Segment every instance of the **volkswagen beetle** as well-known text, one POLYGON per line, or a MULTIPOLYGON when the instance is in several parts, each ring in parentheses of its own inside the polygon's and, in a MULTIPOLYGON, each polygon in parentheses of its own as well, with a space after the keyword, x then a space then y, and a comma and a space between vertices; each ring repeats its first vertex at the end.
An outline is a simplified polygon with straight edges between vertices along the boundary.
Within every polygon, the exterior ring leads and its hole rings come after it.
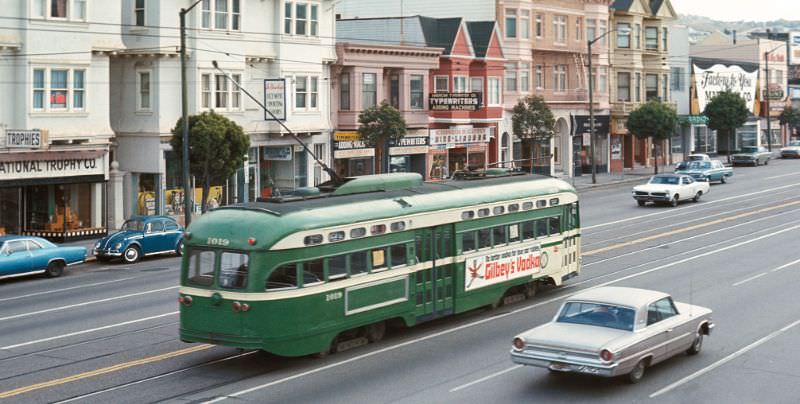
POLYGON ((100 261, 106 261, 116 258, 120 258, 127 263, 135 263, 144 256, 173 253, 178 255, 182 255, 183 243, 183 229, 172 217, 162 216, 133 216, 123 224, 122 229, 99 240, 94 247, 94 255, 100 261))

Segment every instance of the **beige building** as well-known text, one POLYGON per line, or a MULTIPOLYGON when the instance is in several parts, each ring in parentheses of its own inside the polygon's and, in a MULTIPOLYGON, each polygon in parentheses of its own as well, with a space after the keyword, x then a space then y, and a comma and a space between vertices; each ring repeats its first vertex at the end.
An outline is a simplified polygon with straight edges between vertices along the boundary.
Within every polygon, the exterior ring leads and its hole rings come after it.
POLYGON ((670 25, 678 17, 669 0, 617 0, 612 4, 611 29, 615 31, 610 35, 611 39, 611 163, 612 171, 619 170, 622 162, 627 169, 636 166, 649 166, 653 164, 655 148, 651 141, 642 141, 629 134, 625 127, 626 119, 630 112, 642 103, 652 99, 657 99, 674 104, 670 97, 669 35, 670 25))

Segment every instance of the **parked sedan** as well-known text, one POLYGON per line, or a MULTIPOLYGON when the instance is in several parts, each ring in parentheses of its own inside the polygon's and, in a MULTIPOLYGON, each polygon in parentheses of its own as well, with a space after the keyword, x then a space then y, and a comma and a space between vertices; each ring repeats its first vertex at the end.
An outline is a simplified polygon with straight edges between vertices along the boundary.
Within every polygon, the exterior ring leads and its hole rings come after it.
POLYGON ((33 274, 43 273, 48 277, 57 277, 63 274, 65 267, 83 263, 86 256, 86 247, 62 247, 38 237, 22 236, 1 236, 0 241, 0 279, 33 274))
POLYGON ((743 148, 740 152, 732 155, 731 157, 733 165, 742 164, 757 166, 761 164, 767 165, 771 157, 771 153, 767 149, 763 147, 748 146, 743 148))
POLYGON ((689 163, 696 161, 711 161, 710 157, 706 154, 690 154, 686 160, 678 163, 675 169, 676 171, 685 170, 689 163))
POLYGON ((691 200, 695 202, 699 201, 702 195, 707 194, 710 190, 710 186, 708 182, 703 179, 696 181, 691 176, 683 174, 660 174, 651 177, 647 184, 637 186, 633 188, 632 195, 637 202, 639 206, 644 206, 647 202, 662 203, 667 203, 674 207, 682 200, 691 200))
POLYGON ((689 175, 697 181, 718 181, 722 183, 726 182, 728 178, 733 176, 733 169, 730 167, 726 167, 720 160, 713 160, 709 161, 693 161, 688 164, 684 170, 676 171, 676 174, 684 174, 689 175))
POLYGON ((780 153, 782 158, 786 159, 791 158, 800 158, 800 140, 795 140, 789 142, 785 147, 781 148, 780 153))
POLYGON ((113 233, 98 241, 94 247, 94 255, 101 261, 109 260, 115 258, 120 258, 127 263, 134 263, 144 256, 173 253, 181 256, 183 247, 183 228, 172 218, 165 216, 133 216, 124 223, 120 231, 113 233))
POLYGON ((574 295, 564 303, 552 321, 522 333, 514 338, 510 353, 512 361, 518 364, 546 368, 553 372, 572 372, 604 377, 627 376, 630 382, 635 383, 642 379, 646 368, 685 352, 690 355, 700 353, 704 336, 710 335, 714 325, 711 320, 712 310, 702 307, 676 302, 666 293, 642 289, 619 287, 599 287, 574 295))

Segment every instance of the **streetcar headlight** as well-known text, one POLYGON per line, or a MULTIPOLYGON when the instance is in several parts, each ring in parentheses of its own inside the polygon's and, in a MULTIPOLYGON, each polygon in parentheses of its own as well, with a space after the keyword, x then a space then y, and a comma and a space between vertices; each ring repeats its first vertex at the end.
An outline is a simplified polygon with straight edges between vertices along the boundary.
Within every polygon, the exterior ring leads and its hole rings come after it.
POLYGON ((187 307, 191 305, 193 300, 191 296, 187 296, 181 295, 180 297, 179 295, 178 301, 181 305, 182 304, 187 307))

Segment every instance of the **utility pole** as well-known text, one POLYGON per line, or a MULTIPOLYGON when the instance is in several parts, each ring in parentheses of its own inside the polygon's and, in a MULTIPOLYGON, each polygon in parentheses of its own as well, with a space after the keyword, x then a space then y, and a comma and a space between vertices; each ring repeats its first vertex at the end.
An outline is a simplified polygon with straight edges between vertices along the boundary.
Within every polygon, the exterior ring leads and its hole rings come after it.
POLYGON ((186 14, 203 0, 198 0, 186 9, 181 9, 179 13, 180 25, 180 53, 182 112, 182 166, 184 197, 184 226, 188 227, 191 221, 192 209, 192 204, 194 197, 194 188, 190 188, 189 148, 188 102, 188 90, 186 70, 186 14))
POLYGON ((771 52, 765 52, 766 81, 765 100, 766 98, 766 110, 765 114, 767 122, 767 131, 768 149, 771 153, 772 149, 771 119, 770 102, 770 79, 769 60, 769 56, 771 52))
POLYGON ((596 184, 597 182, 596 176, 595 151, 595 126, 594 115, 593 92, 593 85, 592 48, 594 41, 588 41, 588 53, 589 99, 590 131, 590 143, 592 184, 596 184))

